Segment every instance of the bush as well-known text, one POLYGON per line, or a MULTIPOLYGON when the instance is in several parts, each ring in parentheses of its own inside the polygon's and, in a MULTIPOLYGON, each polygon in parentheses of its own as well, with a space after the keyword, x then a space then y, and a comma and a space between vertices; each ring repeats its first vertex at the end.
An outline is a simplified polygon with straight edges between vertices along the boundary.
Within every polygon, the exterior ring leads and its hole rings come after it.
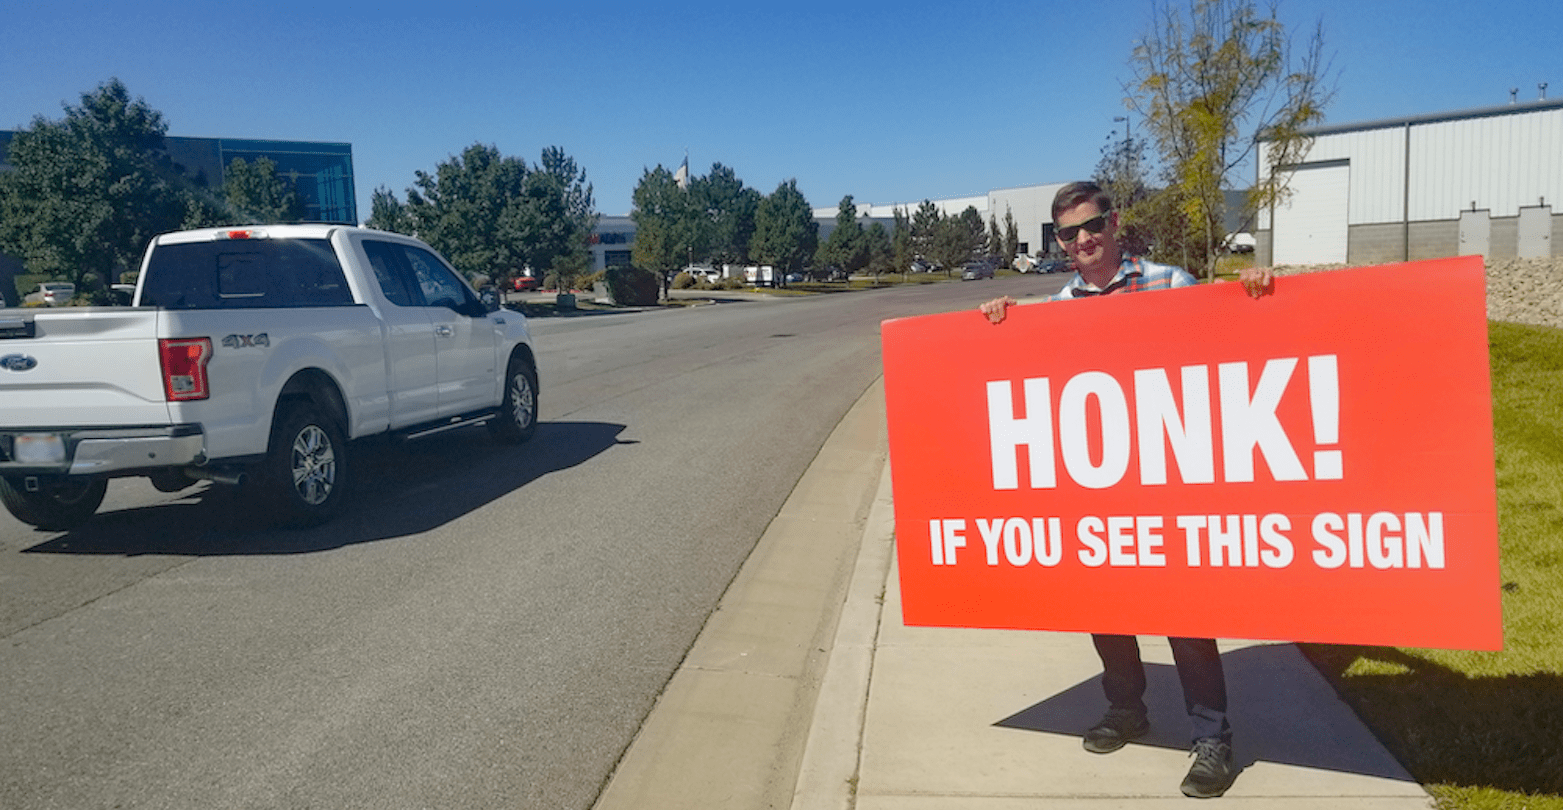
POLYGON ((675 277, 672 283, 673 289, 689 289, 695 287, 697 283, 696 278, 691 274, 687 272, 679 272, 675 277))
POLYGON ((630 266, 609 267, 605 272, 605 280, 614 303, 620 306, 647 306, 656 304, 660 294, 659 279, 655 273, 630 266))

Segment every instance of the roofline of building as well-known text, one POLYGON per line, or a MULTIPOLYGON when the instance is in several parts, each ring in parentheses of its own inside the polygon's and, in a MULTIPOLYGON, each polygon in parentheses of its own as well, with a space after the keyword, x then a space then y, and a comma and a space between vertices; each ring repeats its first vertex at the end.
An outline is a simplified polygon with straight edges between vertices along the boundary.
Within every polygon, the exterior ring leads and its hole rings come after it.
POLYGON ((1563 98, 1511 103, 1487 107, 1361 122, 1318 126, 1303 129, 1300 133, 1306 136, 1318 136, 1379 129, 1396 128, 1414 125, 1508 115, 1563 108, 1563 98))

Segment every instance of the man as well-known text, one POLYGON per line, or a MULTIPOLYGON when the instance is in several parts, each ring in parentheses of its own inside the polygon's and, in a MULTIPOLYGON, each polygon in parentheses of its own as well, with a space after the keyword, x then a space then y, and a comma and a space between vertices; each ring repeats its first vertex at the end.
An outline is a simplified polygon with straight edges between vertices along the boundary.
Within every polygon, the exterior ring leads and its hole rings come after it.
MULTIPOLYGON (((1077 273, 1061 291, 1045 300, 1052 301, 1191 286, 1198 282, 1183 269, 1123 255, 1117 239, 1119 218, 1108 194, 1095 184, 1077 181, 1059 190, 1051 207, 1058 242, 1072 261, 1077 273)), ((1169 638, 1192 729, 1192 765, 1180 788, 1186 795, 1199 798, 1219 797, 1229 788, 1239 773, 1232 760, 1232 733, 1226 717, 1227 699, 1224 672, 1216 642, 1212 639, 1169 638)), ((1104 668, 1103 687, 1110 706, 1102 720, 1084 733, 1083 744, 1087 751, 1103 754, 1115 751, 1149 731, 1148 711, 1143 699, 1147 681, 1135 636, 1093 634, 1093 641, 1104 668)), ((1269 293, 1272 280, 1268 269, 1246 269, 1239 278, 1252 297, 1269 293)), ((1018 302, 1005 296, 982 304, 979 309, 994 325, 1003 322, 1008 307, 1018 302)))

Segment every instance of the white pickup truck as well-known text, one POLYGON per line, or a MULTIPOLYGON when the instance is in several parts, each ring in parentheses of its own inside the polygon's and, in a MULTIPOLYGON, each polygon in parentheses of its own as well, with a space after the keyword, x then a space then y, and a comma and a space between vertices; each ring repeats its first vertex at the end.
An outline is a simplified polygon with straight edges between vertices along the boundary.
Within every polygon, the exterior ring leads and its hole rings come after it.
POLYGON ((153 239, 143 259, 133 306, 0 310, 0 500, 17 519, 45 530, 67 530, 89 519, 102 502, 108 478, 146 475, 160 491, 174 492, 203 480, 252 488, 286 526, 324 523, 340 510, 354 470, 350 440, 387 433, 411 437, 482 423, 501 441, 519 443, 532 437, 539 409, 536 363, 524 315, 490 308, 428 245, 406 236, 349 226, 316 224, 210 229, 166 234, 153 239))

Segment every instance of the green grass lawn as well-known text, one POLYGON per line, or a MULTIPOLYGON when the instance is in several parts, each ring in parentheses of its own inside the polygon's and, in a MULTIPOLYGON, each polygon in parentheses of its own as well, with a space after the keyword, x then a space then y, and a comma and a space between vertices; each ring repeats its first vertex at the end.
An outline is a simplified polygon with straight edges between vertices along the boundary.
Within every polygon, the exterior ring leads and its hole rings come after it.
POLYGON ((1489 332, 1491 358, 1505 648, 1501 653, 1305 644, 1302 650, 1441 807, 1468 810, 1563 810, 1563 330, 1493 322, 1489 332))

